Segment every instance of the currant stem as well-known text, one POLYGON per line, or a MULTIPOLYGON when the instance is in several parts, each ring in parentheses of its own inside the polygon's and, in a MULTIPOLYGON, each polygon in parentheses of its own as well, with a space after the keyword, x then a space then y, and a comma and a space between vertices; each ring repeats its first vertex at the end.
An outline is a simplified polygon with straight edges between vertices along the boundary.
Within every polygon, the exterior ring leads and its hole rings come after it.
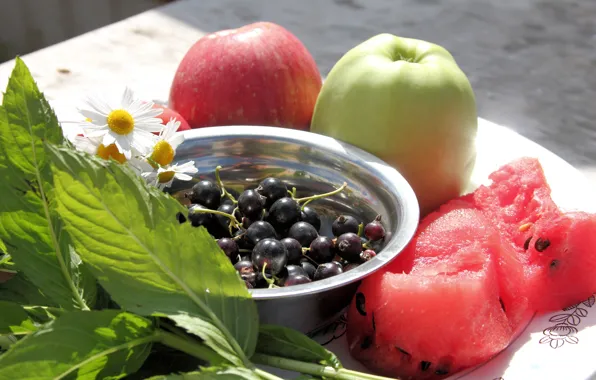
POLYGON ((216 180, 218 184, 222 190, 222 192, 221 196, 224 197, 224 196, 229 198, 233 203, 233 204, 237 204, 237 201, 233 195, 228 192, 225 188, 223 181, 221 180, 220 173, 219 173, 223 166, 219 165, 215 168, 215 174, 216 180))
POLYGON ((234 227, 239 228, 240 223, 239 222, 235 216, 221 211, 208 209, 197 209, 192 209, 191 213, 210 213, 223 216, 228 218, 231 221, 230 226, 231 226, 233 222, 234 226, 234 227))
POLYGON ((357 235, 361 237, 362 237, 363 232, 364 228, 364 224, 362 223, 360 223, 358 227, 358 230, 357 235))
POLYGON ((330 192, 311 196, 307 197, 299 198, 295 199, 296 202, 300 204, 300 203, 304 202, 301 207, 302 207, 302 211, 303 210, 305 206, 309 203, 314 200, 319 199, 337 194, 344 190, 347 186, 347 182, 344 182, 341 187, 338 188, 330 192))
POLYGON ((254 353, 250 360, 258 364, 265 365, 282 369, 320 377, 344 380, 400 380, 393 377, 393 379, 359 372, 342 368, 336 369, 330 366, 326 366, 318 364, 299 361, 291 359, 258 353, 254 353))
POLYGON ((283 379, 267 372, 262 370, 258 368, 255 368, 253 371, 261 378, 267 380, 283 380, 283 379))

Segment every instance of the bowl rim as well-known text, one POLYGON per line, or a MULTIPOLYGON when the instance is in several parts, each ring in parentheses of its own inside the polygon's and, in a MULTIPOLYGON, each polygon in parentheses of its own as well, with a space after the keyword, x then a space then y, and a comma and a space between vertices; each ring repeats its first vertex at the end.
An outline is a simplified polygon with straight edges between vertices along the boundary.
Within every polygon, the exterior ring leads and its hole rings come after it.
POLYGON ((322 150, 341 157, 341 159, 350 161, 369 170, 372 174, 385 184, 392 186, 393 192, 402 206, 403 211, 400 230, 395 232, 383 249, 383 253, 392 252, 388 255, 379 254, 371 260, 351 270, 340 275, 309 283, 285 287, 262 289, 248 289, 254 300, 271 300, 290 297, 298 297, 321 293, 357 282, 379 270, 400 254, 413 237, 418 226, 420 215, 419 204, 413 189, 406 179, 394 168, 379 158, 357 147, 334 138, 313 132, 270 126, 234 125, 232 126, 218 126, 206 127, 182 131, 185 138, 185 143, 194 140, 206 138, 269 138, 280 141, 302 145, 322 150))

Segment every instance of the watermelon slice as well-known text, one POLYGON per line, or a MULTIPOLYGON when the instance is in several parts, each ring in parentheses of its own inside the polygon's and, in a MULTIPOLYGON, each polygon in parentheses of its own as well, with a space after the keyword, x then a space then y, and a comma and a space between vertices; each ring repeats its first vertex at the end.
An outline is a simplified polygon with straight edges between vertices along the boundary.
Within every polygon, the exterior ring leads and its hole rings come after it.
POLYGON ((385 272, 379 281, 366 281, 360 288, 348 313, 348 340, 351 353, 369 368, 382 375, 407 379, 426 379, 439 378, 486 360, 506 347, 511 338, 511 328, 499 301, 496 271, 488 253, 479 243, 475 243, 457 252, 461 260, 452 260, 467 267, 459 272, 450 272, 458 267, 437 260, 432 264, 415 267, 411 274, 385 272))
POLYGON ((540 163, 536 159, 524 158, 504 166, 490 175, 492 183, 446 204, 423 219, 414 238, 401 254, 381 271, 363 280, 349 310, 347 333, 351 354, 370 369, 383 375, 414 379, 439 378, 467 367, 479 364, 506 347, 525 318, 531 313, 561 309, 584 300, 596 291, 596 255, 592 251, 596 245, 596 215, 579 212, 563 213, 554 203, 540 163))

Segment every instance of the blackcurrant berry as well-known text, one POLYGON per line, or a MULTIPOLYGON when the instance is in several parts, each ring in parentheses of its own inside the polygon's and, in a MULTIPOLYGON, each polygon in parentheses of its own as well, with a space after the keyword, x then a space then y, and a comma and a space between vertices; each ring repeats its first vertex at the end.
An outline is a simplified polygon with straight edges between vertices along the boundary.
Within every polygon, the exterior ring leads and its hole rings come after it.
POLYGON ((376 256, 376 252, 374 250, 368 249, 366 250, 364 250, 360 255, 360 259, 365 262, 370 260, 376 256))
POLYGON ((343 271, 346 272, 353 269, 357 268, 360 264, 358 263, 350 263, 344 266, 343 267, 343 271))
POLYGON ((320 217, 316 211, 312 208, 308 206, 304 206, 301 212, 301 220, 310 224, 318 231, 320 231, 321 225, 321 221, 320 217))
POLYGON ((289 197, 285 197, 279 199, 273 203, 269 209, 269 211, 267 220, 272 224, 277 231, 284 231, 291 227, 295 223, 299 221, 301 213, 299 204, 293 199, 289 197))
POLYGON ((259 219, 262 213, 265 203, 266 198, 261 195, 254 190, 248 190, 244 191, 238 198, 238 207, 243 216, 247 217, 254 220, 259 219))
POLYGON ((287 265, 285 269, 286 269, 287 273, 288 276, 295 275, 303 275, 307 276, 307 274, 303 267, 299 265, 287 265))
POLYGON ((343 269, 339 263, 332 261, 334 262, 323 263, 318 266, 314 275, 314 281, 322 280, 323 279, 338 275, 343 273, 343 269))
POLYGON ((219 207, 221 200, 221 191, 217 185, 213 182, 205 179, 206 180, 202 180, 194 185, 189 196, 191 202, 194 203, 200 204, 210 209, 216 209, 219 207))
POLYGON ((246 231, 246 238, 253 246, 257 244, 260 240, 268 238, 276 238, 276 232, 272 225, 265 221, 256 221, 250 225, 246 231))
POLYGON ((350 232, 357 234, 359 229, 359 225, 360 223, 357 219, 352 216, 348 215, 340 215, 332 224, 332 232, 334 236, 339 236, 345 233, 350 232))
MULTIPOLYGON (((229 223, 230 225, 231 220, 230 218, 220 215, 214 214, 214 216, 217 222, 222 228, 227 229, 229 228, 229 223)), ((217 212, 218 211, 231 215, 234 212, 235 208, 234 204, 228 203, 224 203, 217 208, 217 212)), ((235 216, 237 217, 238 215, 236 212, 235 216)))
POLYGON ((367 224, 364 228, 364 234, 369 240, 374 241, 381 240, 385 235, 385 230, 381 222, 381 217, 379 214, 373 221, 367 224))
POLYGON ((190 221, 192 226, 196 227, 203 226, 206 228, 209 228, 213 222, 214 218, 212 213, 208 212, 200 212, 203 211, 208 210, 208 208, 202 205, 198 204, 193 204, 189 209, 188 217, 190 221))
POLYGON ((243 259, 234 264, 234 267, 236 270, 240 275, 248 273, 254 273, 254 267, 252 261, 243 259))
POLYGON ((338 255, 344 259, 353 262, 357 262, 359 259, 362 252, 362 244, 360 236, 352 232, 348 232, 341 235, 337 238, 336 243, 336 247, 338 255))
POLYGON ((252 261, 260 272, 261 272, 266 263, 265 272, 274 275, 279 273, 287 263, 287 251, 284 245, 278 240, 270 238, 266 238, 259 241, 254 248, 252 252, 252 261))
POLYGON ((241 279, 245 281, 245 283, 249 283, 252 287, 252 288, 256 287, 256 285, 258 278, 258 274, 255 272, 248 272, 240 275, 241 279))
POLYGON ((293 238, 299 242, 303 247, 308 247, 313 240, 318 237, 318 232, 311 224, 301 221, 296 223, 291 226, 288 232, 288 237, 293 238))
POLYGON ((284 182, 277 178, 269 177, 261 181, 256 191, 267 198, 266 203, 266 207, 268 208, 277 200, 288 196, 288 191, 287 187, 284 182))
POLYGON ((282 244, 286 247, 288 254, 288 263, 298 263, 301 258, 303 257, 301 244, 295 239, 290 237, 287 237, 281 240, 282 244))
POLYGON ((225 237, 227 238, 221 238, 217 240, 217 244, 230 260, 233 264, 237 262, 239 253, 239 248, 236 242, 233 239, 225 237))
POLYGON ((296 274, 294 275, 289 275, 285 280, 283 283, 283 287, 291 286, 308 283, 312 282, 310 278, 308 276, 301 274, 296 274))
POLYGON ((313 280, 315 272, 316 271, 316 267, 312 262, 305 258, 306 259, 304 259, 300 261, 300 265, 303 269, 309 278, 313 280))
POLYGON ((334 243, 332 239, 326 236, 320 236, 313 240, 308 251, 307 255, 315 262, 319 264, 329 262, 335 257, 335 248, 334 243))

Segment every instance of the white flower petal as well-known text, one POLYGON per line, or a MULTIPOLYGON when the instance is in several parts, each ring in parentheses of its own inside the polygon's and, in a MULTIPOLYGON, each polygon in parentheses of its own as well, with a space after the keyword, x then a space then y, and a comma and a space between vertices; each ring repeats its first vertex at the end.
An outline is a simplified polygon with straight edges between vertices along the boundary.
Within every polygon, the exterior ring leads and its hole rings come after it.
POLYGON ((120 153, 121 153, 127 158, 125 159, 130 159, 132 155, 131 149, 131 145, 128 137, 119 135, 119 136, 115 138, 115 142, 114 142, 120 153))
POLYGON ((72 142, 76 149, 89 154, 96 154, 98 149, 98 145, 99 145, 96 140, 91 139, 79 136, 75 136, 72 142))
POLYGON ((193 179, 193 177, 186 174, 180 173, 175 173, 174 177, 177 179, 184 181, 189 181, 193 179))
POLYGON ((134 100, 134 95, 132 89, 131 89, 127 86, 124 91, 121 102, 121 107, 124 109, 129 109, 132 104, 133 104, 134 100))
POLYGON ((183 134, 182 133, 178 133, 167 141, 169 142, 169 143, 175 151, 185 140, 185 138, 183 134))
POLYGON ((103 115, 106 116, 111 112, 112 108, 106 103, 100 99, 95 97, 88 97, 85 102, 87 105, 98 113, 103 115))
POLYGON ((132 141, 131 145, 144 156, 149 154, 151 152, 157 141, 157 136, 149 132, 142 130, 135 130, 132 134, 132 141))
POLYGON ((118 135, 113 133, 109 131, 108 133, 104 134, 103 138, 102 143, 105 147, 108 147, 110 145, 115 143, 118 135))
POLYGON ((79 109, 79 112, 86 118, 91 119, 91 122, 96 125, 100 125, 107 124, 107 117, 104 115, 95 111, 82 109, 79 109))

